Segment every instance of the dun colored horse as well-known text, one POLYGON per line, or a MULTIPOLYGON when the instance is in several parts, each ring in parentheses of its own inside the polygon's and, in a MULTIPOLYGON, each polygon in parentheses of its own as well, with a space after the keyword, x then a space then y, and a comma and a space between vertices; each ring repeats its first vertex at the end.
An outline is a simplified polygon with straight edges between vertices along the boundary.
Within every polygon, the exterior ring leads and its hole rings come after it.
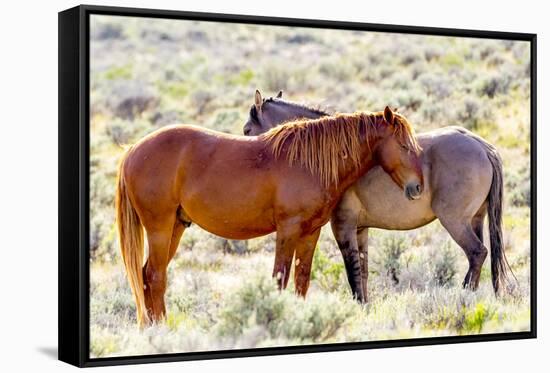
POLYGON ((194 126, 172 126, 161 129, 147 136, 128 149, 121 161, 118 174, 116 201, 117 218, 122 255, 136 304, 138 322, 142 327, 165 316, 164 294, 167 286, 167 267, 175 253, 184 230, 191 222, 216 235, 231 239, 247 239, 277 232, 275 260, 273 274, 280 288, 287 287, 292 261, 295 256, 294 278, 297 293, 304 296, 308 290, 312 258, 321 227, 329 221, 332 211, 346 189, 373 166, 380 165, 405 192, 408 198, 418 198, 423 188, 423 178, 417 156, 419 149, 411 126, 403 116, 387 108, 382 112, 345 114, 308 121, 302 120, 285 124, 257 137, 250 137, 230 135, 194 126), (143 266, 143 227, 146 232, 149 250, 147 260, 143 266))
MULTIPOLYGON (((426 189, 419 200, 407 201, 391 180, 379 167, 375 167, 345 192, 340 203, 333 211, 331 222, 332 229, 344 259, 349 282, 354 296, 361 302, 367 302, 368 254, 368 231, 370 227, 393 230, 407 230, 424 226, 437 218, 465 253, 469 262, 469 268, 462 285, 474 290, 478 287, 481 268, 488 252, 483 243, 483 224, 485 217, 489 215, 489 232, 491 257, 492 283, 496 294, 507 277, 508 265, 503 248, 502 233, 502 204, 503 182, 502 162, 496 149, 482 138, 460 127, 448 127, 418 135, 417 139, 422 149, 421 160, 426 189)), ((283 100, 281 91, 276 98, 262 99, 260 92, 256 90, 255 101, 251 108, 249 119, 243 128, 245 135, 258 135, 284 122, 297 118, 318 118, 329 115, 324 111, 283 100)))

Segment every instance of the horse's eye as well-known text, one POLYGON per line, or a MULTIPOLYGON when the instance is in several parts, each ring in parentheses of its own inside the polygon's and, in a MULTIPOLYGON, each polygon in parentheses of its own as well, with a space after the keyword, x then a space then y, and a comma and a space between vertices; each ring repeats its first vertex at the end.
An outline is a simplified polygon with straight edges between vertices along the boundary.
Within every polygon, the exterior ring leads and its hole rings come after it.
POLYGON ((401 146, 404 150, 408 151, 409 149, 407 145, 401 144, 401 146))

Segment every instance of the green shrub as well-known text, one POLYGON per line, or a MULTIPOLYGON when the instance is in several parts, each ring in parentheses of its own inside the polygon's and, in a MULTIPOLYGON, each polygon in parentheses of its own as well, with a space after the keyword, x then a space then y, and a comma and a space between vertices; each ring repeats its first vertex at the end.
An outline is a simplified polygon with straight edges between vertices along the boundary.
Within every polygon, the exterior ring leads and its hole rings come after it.
POLYGON ((226 306, 219 314, 220 319, 218 332, 221 336, 236 335, 242 334, 245 330, 255 325, 258 325, 266 328, 272 336, 277 335, 282 320, 289 302, 288 296, 284 296, 278 291, 274 280, 267 277, 257 277, 255 281, 249 281, 234 294, 226 306))
POLYGON ((427 46, 424 50, 424 58, 429 62, 438 60, 444 53, 440 47, 434 46, 427 46))
POLYGON ((344 329, 354 314, 355 315, 360 307, 349 297, 345 300, 337 298, 324 296, 306 300, 297 299, 293 302, 291 312, 288 312, 288 316, 281 325, 279 333, 288 339, 293 340, 317 342, 322 342, 333 340, 341 329, 344 329))
POLYGON ((494 112, 491 104, 481 98, 469 94, 468 96, 464 97, 456 107, 454 116, 457 125, 461 126, 473 131, 479 132, 485 129, 485 127, 494 127, 494 112))
POLYGON ((120 79, 115 81, 109 86, 109 90, 106 95, 106 105, 109 110, 116 117, 132 121, 141 117, 143 113, 150 111, 158 107, 160 100, 158 93, 153 85, 139 80, 128 80, 120 79))
POLYGON ((433 96, 439 100, 449 97, 453 89, 450 80, 442 74, 424 73, 418 77, 418 80, 427 95, 433 96))
POLYGON ((490 309, 484 304, 480 302, 476 305, 474 310, 465 311, 463 330, 466 334, 477 333, 481 333, 486 322, 491 319, 494 315, 494 311, 490 309))
POLYGON ((246 86, 251 83, 251 82, 255 76, 255 74, 253 70, 249 69, 244 69, 240 71, 236 75, 232 77, 231 82, 234 84, 246 86))
POLYGON ((121 336, 116 335, 111 333, 109 330, 101 329, 92 324, 90 332, 95 338, 91 338, 90 345, 90 355, 96 357, 107 357, 118 351, 120 347, 119 347, 121 336))
POLYGON ((402 268, 401 256, 410 245, 405 235, 401 234, 388 234, 383 239, 381 247, 376 250, 380 252, 379 253, 372 262, 377 265, 382 269, 383 273, 391 279, 394 285, 398 285, 400 280, 399 278, 402 268))
POLYGON ((191 94, 191 102, 192 106, 197 114, 201 115, 205 113, 208 106, 215 97, 214 93, 207 90, 197 90, 191 94))
POLYGON ((179 100, 185 98, 189 93, 190 89, 187 83, 179 81, 169 81, 164 83, 164 82, 160 84, 160 89, 159 87, 160 92, 165 94, 171 98, 179 100))
POLYGON ((105 72, 104 75, 105 79, 110 80, 123 80, 130 79, 132 78, 133 68, 131 64, 125 64, 127 65, 115 66, 114 66, 105 72))
POLYGON ((464 65, 464 57, 457 53, 446 53, 440 60, 442 64, 449 68, 456 67, 460 67, 464 65))
POLYGON ((113 143, 118 146, 122 146, 132 144, 149 132, 153 131, 153 129, 148 121, 144 120, 136 120, 132 121, 122 120, 115 120, 115 121, 108 123, 105 128, 106 135, 109 136, 113 143))
POLYGON ((521 168, 518 172, 508 171, 505 176, 505 184, 506 188, 509 192, 508 199, 513 206, 519 207, 526 206, 530 206, 531 200, 531 185, 530 170, 528 165, 521 168))
POLYGON ((492 98, 499 94, 506 94, 511 86, 512 80, 512 76, 507 73, 502 73, 496 74, 496 73, 481 81, 479 88, 480 93, 489 97, 492 98))
POLYGON ((438 127, 456 123, 450 123, 450 110, 448 106, 444 104, 440 103, 431 103, 427 105, 423 105, 420 109, 420 113, 422 121, 428 125, 434 125, 438 127))
POLYGON ((114 23, 102 22, 95 22, 91 34, 91 38, 100 41, 112 39, 124 39, 124 32, 122 25, 114 23))
POLYGON ((335 339, 339 331, 346 326, 347 321, 361 308, 351 299, 345 301, 335 296, 308 297, 307 301, 287 292, 278 291, 274 280, 263 276, 255 276, 252 281, 246 283, 230 297, 228 302, 219 314, 218 333, 222 337, 243 335, 248 331, 258 327, 266 331, 270 338, 289 340, 302 343, 307 342, 321 342, 335 339))
POLYGON ((340 59, 331 59, 324 62, 320 63, 319 68, 319 74, 325 78, 331 78, 337 81, 345 81, 349 80, 357 74, 357 72, 353 65, 344 61, 340 59))
POLYGON ((277 92, 279 90, 287 90, 291 76, 291 72, 289 70, 289 65, 281 66, 274 64, 267 64, 263 69, 260 75, 263 81, 262 87, 267 91, 273 92, 277 92))
POLYGON ((213 113, 212 118, 208 121, 209 127, 210 127, 222 132, 232 133, 236 132, 236 128, 241 127, 245 120, 242 112, 237 110, 229 109, 230 110, 222 109, 213 113))
POLYGON ((419 109, 426 100, 426 96, 422 92, 418 90, 415 91, 409 90, 405 91, 401 91, 395 95, 398 108, 404 110, 415 111, 419 109))
POLYGON ((342 282, 345 281, 345 269, 341 257, 338 257, 335 261, 328 257, 324 251, 317 248, 314 254, 311 275, 311 279, 317 283, 321 288, 330 291, 338 289, 342 282))
POLYGON ((112 139, 113 143, 119 145, 128 144, 129 139, 133 130, 132 126, 126 125, 119 123, 114 123, 106 128, 107 135, 112 139))
POLYGON ((454 285, 454 279, 457 272, 456 267, 457 256, 456 253, 456 248, 452 244, 450 240, 447 240, 442 248, 435 248, 433 257, 432 268, 432 273, 436 286, 449 286, 454 285))
POLYGON ((248 247, 248 241, 246 240, 224 240, 223 249, 224 253, 232 254, 243 255, 249 252, 248 247))

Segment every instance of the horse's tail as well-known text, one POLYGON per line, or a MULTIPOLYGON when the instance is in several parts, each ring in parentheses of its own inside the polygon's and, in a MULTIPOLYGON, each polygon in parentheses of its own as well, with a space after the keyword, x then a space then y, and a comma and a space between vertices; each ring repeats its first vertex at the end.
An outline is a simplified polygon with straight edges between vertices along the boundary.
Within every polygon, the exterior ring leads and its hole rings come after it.
POLYGON ((503 192, 503 175, 502 160, 494 146, 479 138, 486 151, 486 153, 493 169, 493 177, 488 197, 488 212, 491 262, 492 284, 496 295, 501 287, 508 279, 508 271, 515 277, 505 255, 502 228, 503 192))
POLYGON ((121 251, 131 289, 135 299, 136 305, 137 320, 140 327, 145 326, 149 322, 145 304, 143 273, 142 271, 144 251, 144 247, 143 228, 138 215, 132 204, 128 194, 124 171, 124 165, 131 148, 125 153, 119 165, 117 180, 116 195, 115 201, 117 222, 121 251))

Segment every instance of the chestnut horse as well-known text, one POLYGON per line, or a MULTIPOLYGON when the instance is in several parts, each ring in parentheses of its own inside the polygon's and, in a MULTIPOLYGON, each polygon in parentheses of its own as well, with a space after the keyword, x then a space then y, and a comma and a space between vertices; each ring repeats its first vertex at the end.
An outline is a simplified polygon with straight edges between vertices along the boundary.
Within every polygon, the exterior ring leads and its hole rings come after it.
MULTIPOLYGON (((350 286, 354 297, 361 302, 367 302, 368 256, 368 228, 378 228, 394 230, 407 230, 424 226, 437 218, 465 253, 469 262, 469 268, 462 285, 474 290, 478 287, 481 268, 488 252, 483 243, 483 224, 485 217, 489 215, 489 229, 492 281, 495 293, 507 279, 507 272, 513 273, 509 267, 503 248, 502 233, 502 205, 503 181, 502 162, 496 148, 480 137, 463 128, 457 127, 448 127, 417 135, 422 151, 420 156, 425 180, 425 189, 420 200, 407 201, 385 173, 379 167, 375 167, 356 182, 343 196, 341 201, 333 211, 331 219, 331 226, 344 260, 350 286)), ((300 118, 314 119, 330 115, 324 111, 283 100, 281 90, 275 98, 264 99, 257 90, 251 108, 249 118, 243 129, 244 135, 258 135, 289 120, 300 118)))
POLYGON ((297 121, 277 127, 258 137, 235 136, 195 126, 169 126, 153 132, 129 148, 123 157, 119 167, 116 197, 117 220, 122 254, 130 284, 135 298, 138 322, 141 327, 165 317, 164 295, 167 284, 167 267, 175 253, 184 230, 191 222, 216 235, 231 239, 247 239, 277 232, 275 261, 273 272, 281 289, 287 287, 292 261, 295 256, 294 278, 297 293, 305 297, 309 284, 312 258, 321 227, 328 222, 332 211, 346 189, 373 166, 380 165, 405 192, 409 198, 418 198, 423 188, 423 177, 417 156, 419 149, 411 126, 403 116, 387 108, 382 112, 345 114, 308 121, 297 121), (143 266, 143 227, 146 232, 149 247, 147 260, 143 266))

